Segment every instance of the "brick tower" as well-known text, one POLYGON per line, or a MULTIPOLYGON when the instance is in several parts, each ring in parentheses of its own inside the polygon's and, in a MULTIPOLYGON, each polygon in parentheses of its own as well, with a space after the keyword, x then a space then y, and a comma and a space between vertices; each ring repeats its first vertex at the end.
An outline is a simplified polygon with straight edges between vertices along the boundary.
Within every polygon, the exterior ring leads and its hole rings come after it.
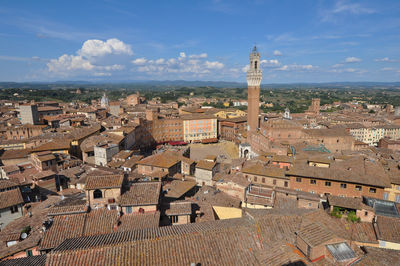
POLYGON ((250 55, 250 67, 247 73, 248 95, 248 109, 247 120, 248 134, 254 132, 258 129, 259 125, 259 119, 258 121, 259 111, 260 84, 262 79, 262 71, 260 67, 260 55, 255 45, 250 55))

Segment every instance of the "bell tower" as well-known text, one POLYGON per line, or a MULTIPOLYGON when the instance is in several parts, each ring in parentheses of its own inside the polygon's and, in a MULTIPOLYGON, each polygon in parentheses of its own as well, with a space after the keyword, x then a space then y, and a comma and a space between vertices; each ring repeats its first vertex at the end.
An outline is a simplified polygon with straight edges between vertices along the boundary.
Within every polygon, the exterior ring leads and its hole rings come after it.
POLYGON ((248 102, 247 123, 247 127, 249 132, 254 132, 258 129, 259 125, 259 118, 258 120, 259 112, 260 85, 262 78, 262 71, 260 67, 260 55, 258 51, 255 45, 250 55, 250 67, 247 73, 248 95, 248 102))

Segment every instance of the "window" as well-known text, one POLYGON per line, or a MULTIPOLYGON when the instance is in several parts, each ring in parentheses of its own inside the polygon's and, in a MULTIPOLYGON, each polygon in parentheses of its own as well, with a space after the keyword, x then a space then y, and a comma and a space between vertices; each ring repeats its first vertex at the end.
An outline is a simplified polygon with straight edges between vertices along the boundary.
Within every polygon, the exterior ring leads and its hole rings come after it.
POLYGON ((13 206, 10 208, 11 212, 11 213, 15 213, 18 212, 18 206, 16 205, 14 206, 13 206))
POLYGON ((102 195, 102 191, 98 189, 96 189, 93 193, 93 198, 95 199, 104 197, 102 195))
POLYGON ((340 186, 340 188, 345 189, 347 188, 347 184, 341 183, 340 186))
POLYGON ((376 189, 374 188, 370 188, 369 191, 371 193, 376 193, 376 189))
POLYGON ((262 183, 265 183, 265 178, 262 178, 262 183))
POLYGON ((396 195, 395 197, 395 201, 398 203, 400 203, 400 195, 396 195))
POLYGON ((386 200, 388 199, 388 194, 386 191, 383 196, 383 199, 386 200))
POLYGON ((257 178, 258 177, 254 176, 254 181, 257 182, 257 178))
POLYGON ((365 211, 364 215, 367 216, 368 216, 368 211, 365 211))
POLYGON ((274 178, 273 183, 273 185, 276 185, 276 180, 274 178))
POLYGON ((173 223, 177 223, 178 221, 178 216, 177 215, 173 215, 172 217, 171 215, 171 222, 173 223))
POLYGON ((355 186, 356 191, 362 191, 362 186, 358 185, 355 186))
POLYGON ((312 203, 308 203, 308 207, 312 207, 312 203))
POLYGON ((288 187, 288 181, 285 181, 284 183, 284 187, 288 187))
POLYGON ((330 187, 331 186, 331 182, 330 181, 326 181, 325 183, 325 187, 326 186, 330 187))
POLYGON ((128 207, 126 207, 126 213, 128 214, 132 213, 132 207, 130 206, 128 207))
POLYGON ((316 180, 315 179, 311 179, 310 182, 310 184, 316 184, 316 180))
POLYGON ((302 181, 301 177, 296 177, 296 182, 302 182, 302 181))

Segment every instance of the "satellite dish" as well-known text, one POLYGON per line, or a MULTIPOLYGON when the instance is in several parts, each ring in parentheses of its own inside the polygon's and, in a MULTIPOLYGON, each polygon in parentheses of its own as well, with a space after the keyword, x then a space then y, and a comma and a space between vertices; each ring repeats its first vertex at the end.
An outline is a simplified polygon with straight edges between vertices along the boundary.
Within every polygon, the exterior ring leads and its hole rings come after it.
POLYGON ((26 239, 28 235, 26 233, 22 233, 20 237, 22 238, 20 239, 26 239))

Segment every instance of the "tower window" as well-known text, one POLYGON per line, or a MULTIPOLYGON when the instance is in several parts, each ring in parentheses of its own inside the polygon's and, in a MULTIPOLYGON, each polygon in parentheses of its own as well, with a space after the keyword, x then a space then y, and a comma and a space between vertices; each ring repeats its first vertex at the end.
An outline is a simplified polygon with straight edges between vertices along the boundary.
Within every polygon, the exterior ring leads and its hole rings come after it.
POLYGON ((257 65, 258 61, 255 61, 255 68, 257 71, 257 65))

